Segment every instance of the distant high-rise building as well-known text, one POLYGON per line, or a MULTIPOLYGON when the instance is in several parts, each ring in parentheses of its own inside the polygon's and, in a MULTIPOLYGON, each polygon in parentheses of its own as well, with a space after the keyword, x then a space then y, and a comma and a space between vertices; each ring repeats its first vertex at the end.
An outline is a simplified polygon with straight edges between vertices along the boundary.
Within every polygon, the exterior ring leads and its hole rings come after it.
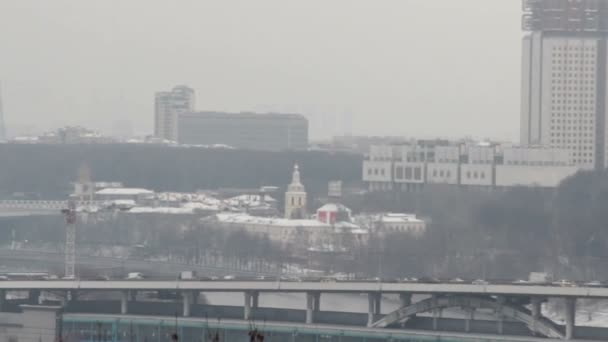
POLYGON ((523 30, 528 32, 523 39, 521 122, 521 143, 525 145, 543 145, 568 150, 571 162, 582 168, 605 168, 608 162, 606 143, 607 126, 606 117, 608 95, 606 84, 607 75, 608 9, 608 0, 523 0, 524 13, 522 23, 523 30))
POLYGON ((7 140, 6 130, 4 120, 4 115, 2 98, 2 94, 1 87, 0 88, 0 142, 3 142, 7 140))
POLYGON ((157 92, 155 96, 155 137, 175 141, 178 140, 177 119, 179 114, 194 111, 195 105, 195 94, 193 89, 182 85, 174 87, 171 91, 165 92, 157 92))

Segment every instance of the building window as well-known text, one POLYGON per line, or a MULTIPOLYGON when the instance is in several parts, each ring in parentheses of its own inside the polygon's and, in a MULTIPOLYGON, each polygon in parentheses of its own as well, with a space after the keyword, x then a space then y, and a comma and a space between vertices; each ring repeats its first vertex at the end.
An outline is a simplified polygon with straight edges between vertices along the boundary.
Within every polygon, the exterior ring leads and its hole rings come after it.
POLYGON ((416 167, 414 170, 414 176, 415 180, 421 180, 422 176, 421 178, 421 169, 420 167, 416 167))
POLYGON ((396 178, 399 179, 403 179, 404 171, 402 166, 398 166, 396 169, 396 178))
POLYGON ((406 167, 405 172, 405 178, 408 179, 412 179, 412 168, 410 167, 406 167))

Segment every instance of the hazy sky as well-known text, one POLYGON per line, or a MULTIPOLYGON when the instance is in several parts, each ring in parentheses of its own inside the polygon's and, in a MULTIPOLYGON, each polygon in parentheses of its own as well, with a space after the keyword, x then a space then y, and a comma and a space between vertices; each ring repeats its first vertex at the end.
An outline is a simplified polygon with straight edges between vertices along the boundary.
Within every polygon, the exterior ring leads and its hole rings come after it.
POLYGON ((149 133, 153 128, 153 92, 186 83, 197 91, 197 108, 233 111, 300 111, 311 118, 311 136, 322 137, 348 130, 351 121, 354 134, 425 136, 462 136, 489 137, 514 140, 518 138, 521 40, 520 22, 521 1, 515 0, 155 0, 0 0, 0 68, 6 120, 14 128, 30 124, 42 129, 70 124, 81 124, 110 133, 117 121, 131 121, 136 133, 149 133))

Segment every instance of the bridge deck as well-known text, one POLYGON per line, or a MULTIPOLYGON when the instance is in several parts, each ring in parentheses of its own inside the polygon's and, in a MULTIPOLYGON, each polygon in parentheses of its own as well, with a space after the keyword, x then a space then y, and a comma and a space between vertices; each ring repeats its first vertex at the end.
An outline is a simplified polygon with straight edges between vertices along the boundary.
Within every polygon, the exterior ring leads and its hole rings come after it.
POLYGON ((58 280, 56 281, 0 281, 0 290, 89 290, 93 291, 148 290, 188 290, 206 292, 218 291, 229 292, 255 291, 262 292, 314 292, 337 293, 360 293, 373 292, 392 293, 449 294, 488 295, 525 296, 591 298, 608 298, 608 288, 543 286, 521 285, 485 285, 451 284, 390 283, 368 282, 313 282, 279 281, 180 281, 136 280, 89 281, 81 280, 58 280))

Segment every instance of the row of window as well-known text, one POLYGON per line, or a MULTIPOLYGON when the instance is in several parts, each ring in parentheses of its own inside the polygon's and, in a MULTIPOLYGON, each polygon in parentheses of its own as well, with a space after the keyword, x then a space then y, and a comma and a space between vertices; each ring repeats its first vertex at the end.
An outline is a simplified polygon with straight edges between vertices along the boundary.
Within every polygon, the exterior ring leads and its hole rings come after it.
POLYGON ((368 175, 372 175, 372 174, 377 176, 379 175, 384 176, 385 174, 385 170, 381 168, 381 169, 376 168, 372 169, 368 169, 368 175))
POLYGON ((594 72, 596 71, 595 67, 591 66, 592 67, 582 66, 574 66, 576 67, 568 66, 569 67, 558 65, 553 65, 551 70, 558 71, 587 71, 594 72))
POLYGON ((553 50, 564 51, 568 51, 566 50, 573 51, 594 51, 597 49, 593 46, 585 46, 569 45, 567 46, 555 45, 551 48, 553 48, 553 50))
MULTIPOLYGON (((593 127, 587 126, 580 126, 582 127, 574 126, 551 126, 552 131, 553 130, 557 130, 572 131, 580 130, 584 131, 587 130, 591 131, 593 127)), ((573 133, 572 136, 589 136, 587 135, 592 136, 592 134, 588 133, 577 133, 579 134, 573 133)), ((555 137, 556 136, 560 136, 560 133, 556 133, 555 137)), ((570 134, 568 134, 564 133, 565 136, 570 136, 570 134)))
POLYGON ((589 117, 594 116, 588 113, 561 113, 557 112, 559 113, 551 113, 551 117, 557 117, 559 118, 557 119, 552 119, 552 124, 554 121, 566 123, 569 123, 572 121, 572 123, 574 123, 593 124, 593 119, 584 119, 584 117, 589 117), (580 114, 580 119, 565 119, 566 117, 573 118, 578 118, 579 116, 580 114), (565 118, 561 119, 558 117, 562 117, 562 116, 565 118))
POLYGON ((478 173, 477 171, 472 171, 474 172, 468 171, 466 173, 466 178, 469 179, 485 179, 485 172, 482 171, 478 173))
POLYGON ((395 178, 400 180, 404 179, 407 180, 422 180, 422 172, 421 167, 405 167, 399 166, 397 167, 396 168, 396 174, 395 178))
MULTIPOLYGON (((576 144, 577 142, 580 144, 587 144, 590 146, 592 146, 593 142, 592 140, 582 139, 584 140, 579 140, 563 139, 563 141, 559 139, 555 139, 555 143, 556 142, 559 143, 561 142, 571 144, 576 144)), ((554 139, 551 139, 552 143, 554 140, 554 139)), ((571 147, 574 148, 574 147, 575 146, 571 147)))
POLYGON ((443 171, 445 170, 440 170, 434 169, 432 175, 433 173, 433 177, 436 178, 439 176, 441 178, 450 178, 451 176, 451 171, 449 170, 443 171))

